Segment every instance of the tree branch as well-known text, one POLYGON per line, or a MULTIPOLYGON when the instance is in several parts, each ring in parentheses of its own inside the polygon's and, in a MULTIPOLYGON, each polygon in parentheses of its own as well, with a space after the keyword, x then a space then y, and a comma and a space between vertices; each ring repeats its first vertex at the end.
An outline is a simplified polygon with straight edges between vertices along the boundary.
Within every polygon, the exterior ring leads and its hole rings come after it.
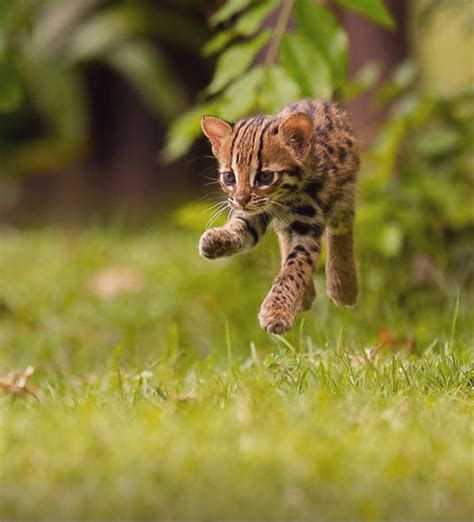
POLYGON ((287 27, 291 14, 294 2, 294 0, 284 0, 281 9, 271 40, 269 44, 264 63, 265 67, 270 67, 275 62, 281 40, 287 27))

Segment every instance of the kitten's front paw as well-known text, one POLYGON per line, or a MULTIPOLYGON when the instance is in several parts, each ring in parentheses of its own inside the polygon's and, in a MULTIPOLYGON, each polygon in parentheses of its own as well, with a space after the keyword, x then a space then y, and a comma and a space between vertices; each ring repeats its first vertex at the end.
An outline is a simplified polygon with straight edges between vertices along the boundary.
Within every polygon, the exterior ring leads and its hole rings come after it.
POLYGON ((199 252, 202 257, 209 259, 215 259, 233 253, 231 237, 227 231, 220 228, 215 228, 206 231, 200 238, 199 247, 199 252))
POLYGON ((293 325, 295 315, 293 311, 285 307, 280 303, 273 300, 272 298, 263 303, 259 313, 259 321, 262 328, 270 333, 279 334, 285 333, 291 329, 293 325))

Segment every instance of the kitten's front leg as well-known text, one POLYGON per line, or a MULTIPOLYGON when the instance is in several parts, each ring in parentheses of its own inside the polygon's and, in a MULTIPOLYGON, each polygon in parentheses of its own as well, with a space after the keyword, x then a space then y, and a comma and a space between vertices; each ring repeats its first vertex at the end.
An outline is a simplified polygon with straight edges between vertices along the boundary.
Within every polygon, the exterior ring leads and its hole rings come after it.
POLYGON ((224 226, 207 230, 200 238, 199 247, 199 251, 201 256, 209 259, 213 259, 225 256, 230 256, 246 248, 256 245, 267 229, 268 223, 268 218, 264 215, 246 216, 242 214, 238 214, 233 216, 224 226))
POLYGON ((313 279, 313 274, 321 249, 321 236, 324 228, 318 223, 303 223, 298 221, 291 224, 289 228, 279 236, 282 247, 283 261, 281 270, 274 282, 260 309, 259 318, 262 328, 272 333, 279 334, 291 330, 296 314, 300 311, 309 309, 315 295, 313 279))

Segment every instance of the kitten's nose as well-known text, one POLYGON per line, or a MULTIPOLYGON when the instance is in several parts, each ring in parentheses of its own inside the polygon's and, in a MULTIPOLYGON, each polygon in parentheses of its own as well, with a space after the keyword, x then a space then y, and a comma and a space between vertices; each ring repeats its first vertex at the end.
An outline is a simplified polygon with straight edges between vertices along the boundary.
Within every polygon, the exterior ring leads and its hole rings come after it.
POLYGON ((245 207, 250 200, 251 199, 251 195, 247 193, 240 193, 235 195, 235 200, 240 207, 245 208, 245 207))

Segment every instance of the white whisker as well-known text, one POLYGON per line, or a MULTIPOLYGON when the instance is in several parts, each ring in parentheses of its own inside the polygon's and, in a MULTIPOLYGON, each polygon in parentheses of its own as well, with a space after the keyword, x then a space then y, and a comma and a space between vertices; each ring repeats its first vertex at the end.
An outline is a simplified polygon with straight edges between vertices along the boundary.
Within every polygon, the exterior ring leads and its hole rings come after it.
POLYGON ((227 205, 227 201, 223 200, 225 201, 219 201, 208 206, 208 207, 203 211, 208 212, 221 206, 225 206, 227 205))
POLYGON ((285 225, 290 225, 290 220, 287 213, 289 208, 287 206, 275 201, 272 201, 269 207, 269 212, 271 212, 274 217, 285 225))
POLYGON ((228 207, 228 203, 226 201, 224 206, 216 211, 215 212, 208 221, 206 225, 206 229, 211 228, 212 226, 215 222, 228 207))

